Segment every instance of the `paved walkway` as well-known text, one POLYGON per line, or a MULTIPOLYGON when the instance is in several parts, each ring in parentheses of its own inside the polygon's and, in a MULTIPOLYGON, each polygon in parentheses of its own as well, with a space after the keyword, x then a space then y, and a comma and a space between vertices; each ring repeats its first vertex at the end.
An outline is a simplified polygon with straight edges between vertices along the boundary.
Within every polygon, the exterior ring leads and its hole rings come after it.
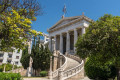
POLYGON ((24 80, 48 80, 50 79, 44 78, 24 78, 24 80))
POLYGON ((83 78, 85 79, 79 79, 82 80, 91 80, 87 77, 83 78))

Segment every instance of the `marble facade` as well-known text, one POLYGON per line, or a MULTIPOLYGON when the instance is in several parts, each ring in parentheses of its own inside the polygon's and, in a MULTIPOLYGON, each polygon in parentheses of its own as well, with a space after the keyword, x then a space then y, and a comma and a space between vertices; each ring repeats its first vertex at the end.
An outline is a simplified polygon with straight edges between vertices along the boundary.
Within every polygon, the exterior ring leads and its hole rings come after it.
POLYGON ((76 50, 75 46, 74 46, 78 38, 78 36, 83 35, 85 32, 85 30, 89 25, 92 20, 92 19, 89 18, 83 15, 79 16, 71 17, 64 17, 53 26, 52 27, 48 29, 49 35, 49 48, 52 52, 54 49, 56 50, 60 50, 61 53, 65 54, 65 52, 67 52, 71 54, 73 54, 77 51, 76 50), (53 48, 54 46, 55 48, 53 48))

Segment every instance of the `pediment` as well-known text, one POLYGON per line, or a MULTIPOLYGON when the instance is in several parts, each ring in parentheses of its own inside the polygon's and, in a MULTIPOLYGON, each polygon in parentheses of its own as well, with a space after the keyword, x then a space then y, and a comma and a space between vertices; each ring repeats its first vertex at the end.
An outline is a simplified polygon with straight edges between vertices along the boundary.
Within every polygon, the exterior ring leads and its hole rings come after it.
POLYGON ((93 21, 93 20, 83 15, 81 16, 69 17, 64 17, 66 18, 62 19, 55 24, 55 25, 51 27, 48 31, 49 32, 54 29, 56 29, 69 24, 73 23, 77 21, 79 21, 83 19, 89 21, 87 22, 93 21))
POLYGON ((63 25, 67 24, 76 19, 78 18, 69 19, 65 18, 66 19, 62 19, 56 23, 53 27, 49 28, 52 29, 57 28, 63 25))

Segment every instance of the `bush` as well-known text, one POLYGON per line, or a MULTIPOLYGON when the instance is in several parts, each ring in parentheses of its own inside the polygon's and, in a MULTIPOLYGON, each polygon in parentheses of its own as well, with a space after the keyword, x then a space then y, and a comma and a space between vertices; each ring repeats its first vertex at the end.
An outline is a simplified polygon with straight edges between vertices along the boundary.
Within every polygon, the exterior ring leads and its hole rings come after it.
POLYGON ((43 77, 47 76, 48 72, 46 71, 41 71, 40 74, 41 77, 43 77))
POLYGON ((16 73, 4 73, 0 72, 0 80, 22 80, 22 78, 20 74, 16 73))
MULTIPOLYGON (((5 64, 0 65, 0 72, 3 72, 4 68, 5 65, 6 65, 6 67, 5 71, 9 71, 12 70, 13 66, 12 64, 8 63, 9 64, 5 64)), ((16 66, 18 65, 14 65, 14 69, 20 68, 16 66)))
POLYGON ((95 61, 95 59, 91 57, 90 57, 85 64, 85 71, 87 76, 91 79, 103 80, 107 80, 109 78, 115 78, 116 74, 116 70, 115 66, 111 65, 113 64, 102 65, 97 61, 95 61))

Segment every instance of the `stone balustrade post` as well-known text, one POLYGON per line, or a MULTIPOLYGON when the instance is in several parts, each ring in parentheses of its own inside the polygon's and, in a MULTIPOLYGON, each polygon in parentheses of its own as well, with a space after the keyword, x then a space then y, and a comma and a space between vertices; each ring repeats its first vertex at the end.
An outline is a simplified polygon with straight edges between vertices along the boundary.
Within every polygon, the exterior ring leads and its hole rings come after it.
POLYGON ((57 80, 63 80, 63 69, 60 69, 59 72, 58 77, 59 79, 57 80))
POLYGON ((49 75, 49 79, 52 80, 52 55, 50 58, 50 68, 49 75))

